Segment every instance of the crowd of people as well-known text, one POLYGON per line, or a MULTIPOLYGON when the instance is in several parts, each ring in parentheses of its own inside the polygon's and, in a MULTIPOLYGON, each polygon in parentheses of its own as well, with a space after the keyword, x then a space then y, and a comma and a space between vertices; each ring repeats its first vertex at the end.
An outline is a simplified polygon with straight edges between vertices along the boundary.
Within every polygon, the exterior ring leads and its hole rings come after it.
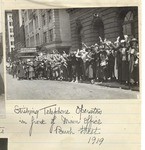
POLYGON ((26 60, 28 61, 18 60, 11 63, 11 73, 13 77, 17 77, 20 81, 21 79, 34 80, 40 79, 55 80, 61 80, 73 82, 83 82, 88 81, 92 83, 98 82, 117 81, 123 84, 139 84, 139 53, 138 42, 136 38, 131 39, 129 40, 128 36, 124 34, 124 39, 117 38, 115 42, 112 42, 106 39, 102 40, 101 37, 99 42, 89 47, 86 44, 82 43, 82 49, 78 49, 77 51, 72 51, 68 54, 65 52, 61 53, 63 54, 57 53, 50 54, 49 59, 43 59, 38 56, 33 60, 26 60))

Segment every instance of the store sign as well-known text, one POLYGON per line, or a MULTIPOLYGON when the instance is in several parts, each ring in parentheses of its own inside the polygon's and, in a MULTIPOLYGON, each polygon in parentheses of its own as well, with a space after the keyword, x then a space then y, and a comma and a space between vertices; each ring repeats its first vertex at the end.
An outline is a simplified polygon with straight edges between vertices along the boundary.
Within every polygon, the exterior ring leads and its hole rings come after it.
POLYGON ((20 53, 24 53, 27 52, 25 53, 33 52, 37 52, 36 49, 37 48, 21 48, 20 51, 20 53))

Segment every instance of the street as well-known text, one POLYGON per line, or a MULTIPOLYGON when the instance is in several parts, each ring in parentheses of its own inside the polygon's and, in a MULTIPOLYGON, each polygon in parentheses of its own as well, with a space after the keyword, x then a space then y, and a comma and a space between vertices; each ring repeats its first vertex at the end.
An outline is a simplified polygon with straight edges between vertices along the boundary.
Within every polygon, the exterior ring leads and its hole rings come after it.
POLYGON ((41 80, 16 80, 18 79, 12 77, 11 75, 7 74, 7 99, 12 100, 35 100, 33 99, 42 100, 83 100, 112 99, 135 99, 139 96, 139 92, 129 90, 125 90, 117 88, 102 87, 102 86, 83 83, 74 83, 62 81, 41 80))

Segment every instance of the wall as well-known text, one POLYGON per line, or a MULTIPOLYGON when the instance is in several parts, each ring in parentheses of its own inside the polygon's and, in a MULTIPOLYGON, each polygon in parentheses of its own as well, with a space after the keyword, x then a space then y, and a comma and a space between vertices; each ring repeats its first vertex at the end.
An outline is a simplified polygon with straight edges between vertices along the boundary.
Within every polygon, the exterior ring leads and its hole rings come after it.
POLYGON ((65 9, 60 9, 59 12, 59 18, 61 18, 60 21, 60 30, 61 40, 64 42, 68 43, 70 45, 71 38, 70 27, 70 20, 69 15, 66 11, 65 9))
POLYGON ((77 31, 77 25, 76 20, 80 20, 80 22, 82 26, 82 31, 80 31, 84 34, 83 37, 83 42, 86 43, 87 46, 91 46, 91 45, 96 43, 98 40, 96 39, 95 30, 97 30, 93 24, 94 16, 94 14, 99 14, 97 15, 101 18, 104 25, 104 38, 106 38, 112 41, 112 42, 116 40, 116 38, 120 35, 121 31, 121 25, 119 19, 119 12, 122 11, 124 10, 122 9, 126 9, 135 11, 135 18, 134 16, 135 22, 135 26, 134 31, 135 29, 136 38, 138 35, 138 21, 136 8, 116 8, 118 7, 111 8, 107 7, 109 8, 88 8, 82 9, 84 8, 78 9, 69 9, 68 12, 70 15, 71 36, 72 40, 72 45, 71 50, 77 50, 79 47, 79 43, 78 39, 79 39, 77 31))

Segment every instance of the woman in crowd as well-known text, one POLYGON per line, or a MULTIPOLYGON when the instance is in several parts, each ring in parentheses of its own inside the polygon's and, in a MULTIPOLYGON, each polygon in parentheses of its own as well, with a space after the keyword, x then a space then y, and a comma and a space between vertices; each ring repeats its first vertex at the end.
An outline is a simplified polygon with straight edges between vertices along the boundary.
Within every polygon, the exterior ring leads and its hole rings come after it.
POLYGON ((12 64, 12 70, 11 70, 13 78, 16 76, 17 78, 17 66, 15 62, 13 63, 12 64))
POLYGON ((134 38, 130 41, 130 46, 129 50, 128 54, 129 52, 129 77, 130 83, 135 84, 133 83, 138 84, 139 80, 139 57, 137 40, 134 38))
POLYGON ((34 78, 35 75, 33 63, 31 60, 29 63, 29 80, 35 79, 34 78))
POLYGON ((24 67, 25 69, 24 62, 23 61, 19 61, 17 64, 17 76, 19 80, 21 80, 25 78, 25 72, 24 67))
POLYGON ((121 45, 119 50, 121 53, 121 63, 122 61, 121 66, 121 83, 124 84, 128 84, 128 83, 129 77, 128 79, 129 75, 128 77, 129 73, 129 69, 128 58, 128 51, 127 42, 126 44, 125 40, 121 40, 121 45))

